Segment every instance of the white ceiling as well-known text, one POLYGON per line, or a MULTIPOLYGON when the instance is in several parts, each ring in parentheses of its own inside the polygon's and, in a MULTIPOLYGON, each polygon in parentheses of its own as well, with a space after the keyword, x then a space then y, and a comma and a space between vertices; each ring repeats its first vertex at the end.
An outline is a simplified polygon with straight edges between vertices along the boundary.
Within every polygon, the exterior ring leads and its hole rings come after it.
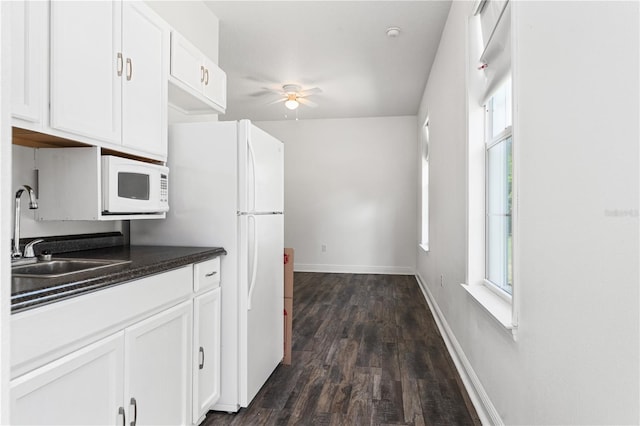
POLYGON ((204 1, 220 20, 219 66, 227 73, 227 114, 220 116, 221 120, 251 119, 257 121, 295 119, 297 114, 300 119, 371 117, 412 115, 416 114, 452 1, 423 0, 419 1, 204 1), (319 86, 323 92, 308 98, 319 105, 316 109, 302 106, 295 112, 288 111, 282 103, 267 105, 279 97, 264 88, 279 89, 286 83, 300 84, 303 89, 319 86), (396 38, 387 38, 386 29, 393 26, 400 27, 400 35, 396 38))

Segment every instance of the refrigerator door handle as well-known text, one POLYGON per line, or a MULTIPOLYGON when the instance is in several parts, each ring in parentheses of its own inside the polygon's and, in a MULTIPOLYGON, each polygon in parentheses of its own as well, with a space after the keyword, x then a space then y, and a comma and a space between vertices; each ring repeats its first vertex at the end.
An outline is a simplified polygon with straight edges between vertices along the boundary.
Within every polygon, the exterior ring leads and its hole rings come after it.
POLYGON ((247 144, 249 153, 249 156, 251 160, 252 172, 252 183, 251 187, 252 197, 252 206, 249 210, 255 210, 256 206, 256 165, 255 154, 250 140, 247 140, 247 144))
POLYGON ((258 265, 258 256, 259 252, 258 250, 259 246, 258 241, 258 226, 256 218, 253 214, 246 215, 253 220, 254 227, 253 228, 254 233, 253 244, 254 244, 253 251, 253 268, 249 287, 248 298, 248 302, 247 306, 248 310, 252 310, 252 295, 255 288, 257 275, 258 265))

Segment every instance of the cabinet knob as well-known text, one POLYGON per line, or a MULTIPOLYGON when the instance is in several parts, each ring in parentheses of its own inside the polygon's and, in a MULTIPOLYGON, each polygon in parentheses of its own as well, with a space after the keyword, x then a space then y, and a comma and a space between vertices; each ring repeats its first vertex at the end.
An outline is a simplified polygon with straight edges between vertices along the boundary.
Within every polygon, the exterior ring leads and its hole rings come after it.
POLYGON ((204 82, 205 76, 205 70, 204 66, 201 65, 200 69, 201 73, 201 83, 204 82))
POLYGON ((208 85, 209 81, 209 70, 207 69, 205 69, 205 85, 208 85))
POLYGON ((204 276, 206 277, 210 277, 216 274, 217 272, 218 271, 215 271, 208 273, 204 276))

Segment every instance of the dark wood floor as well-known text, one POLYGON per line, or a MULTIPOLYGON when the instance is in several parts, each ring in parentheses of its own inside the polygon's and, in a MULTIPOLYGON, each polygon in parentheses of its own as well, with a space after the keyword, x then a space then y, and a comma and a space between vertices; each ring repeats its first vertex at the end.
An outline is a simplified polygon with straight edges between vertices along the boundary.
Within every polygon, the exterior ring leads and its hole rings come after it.
POLYGON ((294 291, 293 342, 292 366, 279 366, 248 408, 234 414, 210 412, 203 425, 281 425, 290 424, 313 425, 480 425, 479 421, 458 376, 415 278, 410 276, 304 273, 296 273, 294 291))

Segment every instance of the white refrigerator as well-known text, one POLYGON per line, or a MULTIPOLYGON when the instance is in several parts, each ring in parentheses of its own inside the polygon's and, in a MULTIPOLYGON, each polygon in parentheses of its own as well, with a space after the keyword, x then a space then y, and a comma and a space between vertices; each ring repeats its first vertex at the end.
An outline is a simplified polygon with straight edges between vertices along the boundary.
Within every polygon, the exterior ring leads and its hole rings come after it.
POLYGON ((221 397, 211 409, 232 412, 247 406, 283 358, 283 265, 284 231, 283 207, 284 203, 284 147, 280 141, 245 120, 230 122, 185 123, 170 126, 168 164, 170 170, 169 193, 170 209, 165 220, 151 221, 131 221, 131 244, 136 245, 150 244, 161 245, 222 246, 228 253, 221 258, 222 331, 221 338, 221 397))

